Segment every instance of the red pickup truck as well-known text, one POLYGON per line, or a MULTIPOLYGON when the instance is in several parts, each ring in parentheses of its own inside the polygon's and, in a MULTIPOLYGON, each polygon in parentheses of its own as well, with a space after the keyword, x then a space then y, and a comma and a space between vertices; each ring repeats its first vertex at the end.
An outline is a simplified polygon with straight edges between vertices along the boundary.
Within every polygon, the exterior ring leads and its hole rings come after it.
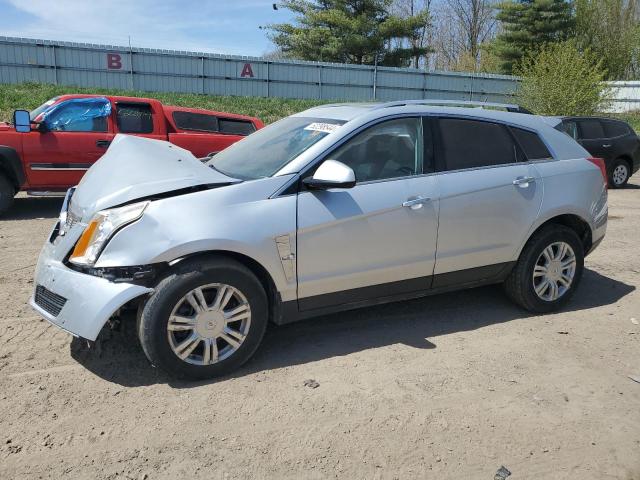
POLYGON ((136 135, 156 139, 166 140, 190 151, 197 157, 206 157, 218 152, 256 130, 264 126, 260 119, 240 115, 197 109, 167 106, 154 99, 113 96, 89 95, 63 95, 52 99, 30 112, 17 111, 14 115, 14 123, 18 124, 15 118, 23 118, 21 128, 5 123, 0 123, 0 215, 10 207, 18 190, 41 195, 64 191, 78 183, 86 170, 102 156, 117 133, 136 135), (24 119, 30 126, 24 126, 24 119))

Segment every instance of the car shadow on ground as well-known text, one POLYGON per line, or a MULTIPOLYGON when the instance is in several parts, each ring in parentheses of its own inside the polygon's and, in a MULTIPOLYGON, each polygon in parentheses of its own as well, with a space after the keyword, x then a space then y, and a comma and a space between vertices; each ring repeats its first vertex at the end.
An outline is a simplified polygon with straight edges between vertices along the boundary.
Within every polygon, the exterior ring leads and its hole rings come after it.
MULTIPOLYGON (((458 332, 474 330, 487 326, 535 316, 520 309, 508 300, 498 285, 432 296, 415 300, 384 305, 324 316, 289 325, 269 328, 256 355, 243 367, 229 376, 203 382, 176 381, 150 365, 143 353, 135 333, 135 319, 124 321, 121 330, 104 329, 96 343, 89 349, 85 342, 74 338, 71 347, 71 356, 100 378, 125 386, 137 386, 166 383, 175 388, 186 388, 208 384, 263 371, 312 362, 394 344, 403 344, 422 349, 436 349, 438 336, 458 332)), ((635 287, 602 275, 592 270, 585 269, 582 284, 564 311, 578 311, 613 304, 633 291, 635 287)))
POLYGON ((60 197, 33 197, 19 196, 15 198, 14 203, 7 213, 0 218, 2 220, 30 220, 42 218, 58 218, 64 198, 60 197))

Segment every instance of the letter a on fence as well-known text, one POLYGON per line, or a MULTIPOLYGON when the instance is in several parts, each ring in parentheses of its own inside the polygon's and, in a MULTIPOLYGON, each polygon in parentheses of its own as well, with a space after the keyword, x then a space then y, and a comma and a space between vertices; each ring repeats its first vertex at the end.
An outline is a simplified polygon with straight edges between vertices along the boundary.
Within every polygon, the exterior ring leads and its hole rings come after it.
POLYGON ((249 77, 253 78, 254 74, 252 70, 252 67, 250 63, 245 63, 242 70, 240 77, 244 78, 245 77, 249 77))

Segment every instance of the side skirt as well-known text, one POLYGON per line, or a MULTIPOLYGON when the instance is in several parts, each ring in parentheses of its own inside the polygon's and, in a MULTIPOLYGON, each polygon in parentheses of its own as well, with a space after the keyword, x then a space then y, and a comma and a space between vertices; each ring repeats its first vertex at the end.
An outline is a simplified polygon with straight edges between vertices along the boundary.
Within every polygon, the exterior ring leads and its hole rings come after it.
POLYGON ((508 262, 499 264, 440 274, 430 277, 422 277, 401 282, 395 282, 304 298, 280 303, 278 310, 278 314, 274 316, 274 323, 282 325, 318 316, 365 307, 425 297, 442 293, 494 284, 504 281, 511 271, 516 262, 508 262))

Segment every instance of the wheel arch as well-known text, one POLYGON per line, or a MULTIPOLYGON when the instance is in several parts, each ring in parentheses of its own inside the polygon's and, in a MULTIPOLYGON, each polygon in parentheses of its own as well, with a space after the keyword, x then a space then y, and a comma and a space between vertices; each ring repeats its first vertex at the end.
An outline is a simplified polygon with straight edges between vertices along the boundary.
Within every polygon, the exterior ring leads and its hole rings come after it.
POLYGON ((0 174, 4 174, 13 184, 17 192, 25 182, 26 178, 23 166, 18 152, 12 147, 0 145, 0 174))
POLYGON ((549 225, 561 225, 571 229, 578 235, 583 245, 585 255, 591 250, 592 244, 592 230, 590 224, 583 218, 579 215, 574 213, 565 213, 553 216, 545 220, 536 227, 530 234, 518 252, 518 256, 520 255, 525 246, 534 235, 542 229, 549 225))
POLYGON ((191 261, 199 259, 205 260, 211 258, 229 258, 234 260, 248 268, 258 279, 263 286, 267 295, 269 314, 269 320, 278 324, 278 319, 280 315, 280 306, 282 302, 274 280, 272 276, 266 268, 259 262, 253 258, 245 254, 228 250, 210 250, 200 252, 192 253, 179 258, 171 262, 171 266, 177 265, 185 261, 191 261))

